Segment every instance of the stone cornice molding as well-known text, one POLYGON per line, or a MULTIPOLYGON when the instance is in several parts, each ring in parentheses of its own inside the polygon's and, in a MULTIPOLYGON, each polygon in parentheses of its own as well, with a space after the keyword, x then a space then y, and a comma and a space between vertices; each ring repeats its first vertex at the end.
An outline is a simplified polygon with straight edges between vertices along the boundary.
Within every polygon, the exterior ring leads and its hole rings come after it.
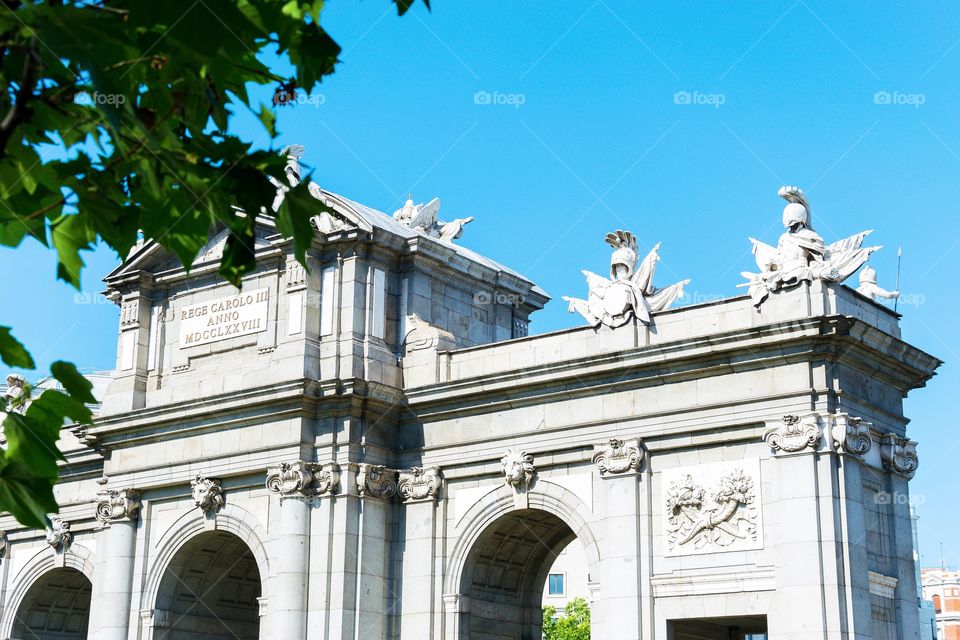
POLYGON ((268 490, 283 497, 292 497, 296 496, 313 497, 332 495, 338 489, 340 482, 340 467, 336 462, 317 463, 298 460, 290 463, 282 463, 277 467, 270 468, 267 472, 266 485, 268 490))
POLYGON ((644 457, 642 442, 639 438, 635 438, 624 440, 612 437, 607 443, 594 445, 595 452, 592 458, 593 462, 597 467, 602 477, 609 477, 630 472, 637 472, 641 467, 644 457))
POLYGON ((135 489, 124 489, 120 490, 106 490, 98 493, 99 498, 96 505, 95 516, 98 521, 107 527, 112 523, 127 520, 134 522, 138 520, 142 505, 142 492, 135 489))
POLYGON ((778 421, 770 425, 766 430, 763 437, 766 443, 778 454, 793 454, 814 452, 818 450, 822 435, 820 413, 813 412, 802 416, 790 414, 784 416, 778 421))
POLYGON ((880 439, 880 453, 883 466, 885 470, 899 474, 908 479, 912 479, 916 472, 919 462, 916 449, 917 443, 894 433, 887 433, 880 439))

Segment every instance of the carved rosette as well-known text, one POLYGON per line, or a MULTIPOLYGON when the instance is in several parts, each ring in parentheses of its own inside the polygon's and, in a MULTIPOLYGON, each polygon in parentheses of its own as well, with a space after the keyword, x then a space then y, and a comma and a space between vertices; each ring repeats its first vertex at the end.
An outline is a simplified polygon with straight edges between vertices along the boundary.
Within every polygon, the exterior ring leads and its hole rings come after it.
POLYGON ((195 479, 191 481, 192 495, 196 506, 208 516, 215 517, 218 512, 222 509, 225 503, 225 498, 221 484, 221 480, 206 477, 198 474, 195 479))
POLYGON ((881 438, 880 445, 880 452, 884 469, 900 474, 908 479, 912 479, 918 467, 918 456, 916 450, 917 443, 906 438, 901 437, 893 433, 888 433, 881 438))
POLYGON ((859 457, 864 455, 872 448, 871 430, 872 424, 864 421, 860 418, 850 416, 844 413, 840 413, 833 417, 832 436, 834 449, 839 453, 847 453, 859 457))
POLYGON ((643 452, 639 439, 622 440, 615 438, 611 438, 606 445, 596 445, 593 460, 602 475, 611 474, 619 474, 639 470, 643 460, 643 452))
POLYGON ((779 422, 766 430, 764 434, 764 439, 771 448, 778 452, 787 453, 799 453, 807 450, 815 451, 819 444, 822 433, 819 423, 819 414, 812 413, 803 417, 792 415, 783 416, 779 422))
POLYGON ((442 481, 440 477, 439 470, 435 467, 422 468, 414 467, 408 471, 399 471, 398 491, 403 501, 417 501, 437 498, 442 481))
POLYGON ((96 519, 105 525, 125 520, 136 521, 142 508, 141 491, 133 489, 125 489, 123 490, 109 490, 100 492, 95 514, 96 519))
POLYGON ((383 465, 377 465, 362 463, 359 465, 356 479, 358 492, 362 496, 369 496, 387 499, 397 494, 398 490, 398 472, 383 465))
POLYGON ((55 516, 51 518, 51 525, 47 530, 45 535, 47 543, 58 553, 65 553, 69 548, 73 539, 70 522, 61 519, 55 516))

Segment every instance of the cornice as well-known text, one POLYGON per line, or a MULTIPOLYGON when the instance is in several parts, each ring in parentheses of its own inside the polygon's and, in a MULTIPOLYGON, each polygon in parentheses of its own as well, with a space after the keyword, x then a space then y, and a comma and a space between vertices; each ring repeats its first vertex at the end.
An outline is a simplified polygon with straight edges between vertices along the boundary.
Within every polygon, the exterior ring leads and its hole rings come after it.
MULTIPOLYGON (((407 389, 407 403, 417 415, 438 419, 448 413, 470 411, 470 404, 488 409, 498 401, 516 406, 540 402, 554 394, 569 398, 600 393, 613 387, 625 390, 766 367, 775 361, 779 363, 813 362, 825 358, 859 367, 863 372, 906 391, 927 381, 940 361, 896 338, 875 330, 899 351, 908 350, 920 361, 914 368, 903 365, 889 351, 869 347, 866 342, 849 336, 849 328, 864 324, 860 321, 836 316, 802 319, 612 352, 407 389), (631 373, 629 379, 623 376, 625 369, 631 373), (868 359, 855 357, 869 355, 868 359)), ((479 352, 484 347, 472 347, 470 351, 479 352)))

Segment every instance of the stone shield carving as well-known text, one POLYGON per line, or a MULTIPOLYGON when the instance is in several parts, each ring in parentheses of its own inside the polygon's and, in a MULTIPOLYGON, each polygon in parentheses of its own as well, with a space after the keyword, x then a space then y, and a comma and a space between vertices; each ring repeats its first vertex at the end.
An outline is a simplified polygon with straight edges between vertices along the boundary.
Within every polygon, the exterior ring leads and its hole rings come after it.
POLYGON ((820 441, 822 432, 819 423, 819 414, 813 413, 806 416, 786 415, 781 418, 780 422, 767 429, 764 435, 764 439, 771 448, 778 452, 789 453, 797 453, 808 449, 812 451, 817 449, 820 441))
POLYGON ((762 515, 760 494, 759 461, 754 458, 732 463, 718 463, 667 470, 662 473, 661 482, 663 488, 665 556, 671 556, 744 550, 762 548, 762 515))
POLYGON ((196 506, 208 516, 214 516, 223 508, 225 501, 223 490, 219 479, 208 478, 198 474, 195 479, 191 481, 192 495, 196 506))
POLYGON ((593 461, 602 475, 611 474, 621 474, 626 472, 639 470, 643 460, 643 452, 638 439, 626 440, 611 438, 607 444, 596 446, 596 451, 593 457, 593 461))
POLYGON ((410 470, 399 472, 398 491, 404 501, 414 501, 430 499, 437 497, 441 482, 439 475, 439 470, 434 467, 426 468, 414 467, 410 470))

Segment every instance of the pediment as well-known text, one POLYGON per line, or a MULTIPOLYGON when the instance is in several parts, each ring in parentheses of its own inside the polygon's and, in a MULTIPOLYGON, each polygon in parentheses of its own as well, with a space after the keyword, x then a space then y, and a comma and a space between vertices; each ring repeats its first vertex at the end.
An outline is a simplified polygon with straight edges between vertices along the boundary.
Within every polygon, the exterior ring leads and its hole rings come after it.
MULTIPOLYGON (((176 255, 153 240, 148 240, 133 249, 124 262, 103 279, 108 283, 129 274, 143 271, 158 273, 182 268, 182 263, 176 255)), ((191 267, 193 269, 202 266, 217 264, 222 258, 225 246, 230 232, 224 225, 218 224, 213 229, 207 242, 201 247, 191 267)), ((277 232, 272 222, 260 217, 256 227, 255 250, 267 249, 271 246, 270 236, 275 236, 277 232)))

